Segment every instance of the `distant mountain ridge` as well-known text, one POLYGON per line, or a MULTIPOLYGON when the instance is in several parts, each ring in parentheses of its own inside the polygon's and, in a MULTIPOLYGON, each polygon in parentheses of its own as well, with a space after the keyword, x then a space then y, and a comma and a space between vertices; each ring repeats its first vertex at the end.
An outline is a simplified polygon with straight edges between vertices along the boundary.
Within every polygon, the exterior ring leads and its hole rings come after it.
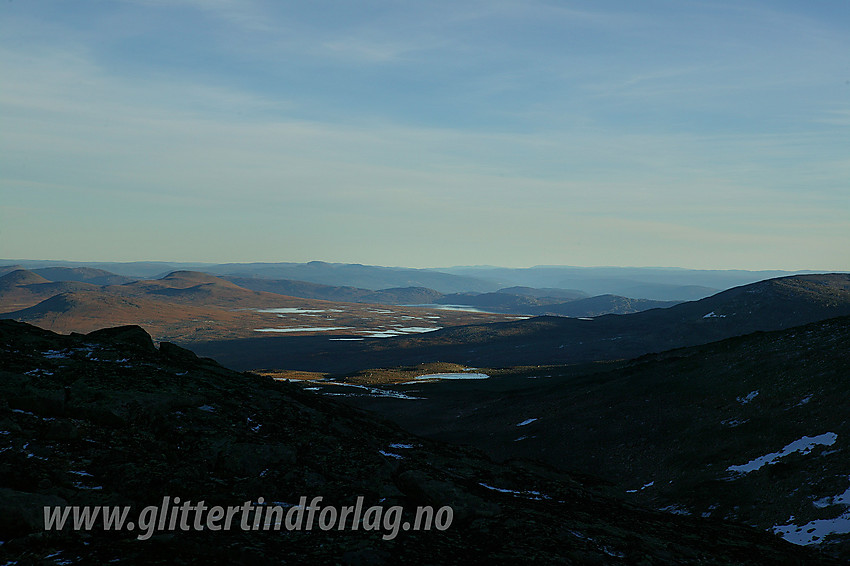
POLYGON ((344 373, 370 367, 390 367, 436 361, 486 367, 575 363, 599 360, 626 359, 653 352, 701 344, 758 331, 776 330, 850 314, 850 274, 822 274, 785 277, 737 287, 698 301, 682 303, 665 309, 654 309, 625 315, 604 315, 588 320, 558 317, 543 317, 487 325, 454 327, 415 336, 399 337, 391 342, 328 343, 307 338, 267 338, 236 343, 223 341, 192 346, 199 351, 239 368, 276 367, 336 373, 344 373))
POLYGON ((33 260, 0 260, 6 263, 30 269, 53 267, 90 267, 133 278, 157 278, 178 270, 201 271, 221 276, 295 280, 341 287, 357 287, 374 291, 391 288, 421 287, 434 289, 445 294, 463 292, 492 292, 511 287, 554 288, 580 290, 590 296, 609 294, 641 299, 675 301, 694 300, 706 297, 720 290, 771 278, 814 272, 769 270, 763 271, 728 270, 701 270, 674 268, 589 267, 541 266, 528 268, 460 267, 418 269, 335 263, 316 261, 305 263, 231 263, 223 264, 188 262, 72 262, 33 260))

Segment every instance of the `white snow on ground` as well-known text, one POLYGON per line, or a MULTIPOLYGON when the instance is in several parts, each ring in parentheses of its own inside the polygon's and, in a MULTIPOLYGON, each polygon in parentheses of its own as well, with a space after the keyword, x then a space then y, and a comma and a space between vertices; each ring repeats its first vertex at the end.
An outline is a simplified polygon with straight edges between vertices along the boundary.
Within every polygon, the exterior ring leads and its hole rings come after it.
MULTIPOLYGON (((845 511, 833 519, 820 519, 811 521, 803 525, 798 526, 792 523, 785 525, 777 525, 773 527, 773 532, 780 535, 789 542, 800 545, 807 545, 820 543, 828 534, 846 534, 850 532, 850 487, 845 492, 837 496, 824 498, 813 502, 814 507, 822 508, 832 505, 841 505, 845 506, 845 511)), ((793 516, 787 520, 793 520, 793 516)))
POLYGON ((737 397, 736 399, 739 403, 744 404, 751 402, 757 395, 758 397, 759 391, 757 390, 751 392, 744 397, 737 397))
POLYGON ((359 337, 351 337, 347 338, 329 338, 329 341, 361 341, 365 338, 359 337))
POLYGON ((528 490, 530 491, 519 491, 495 487, 479 481, 479 485, 493 491, 496 491, 502 493, 508 493, 513 495, 535 500, 551 499, 551 497, 536 491, 528 490))
POLYGON ((376 388, 355 384, 340 382, 312 382, 327 386, 336 386, 347 387, 364 390, 364 393, 338 393, 322 390, 321 394, 332 396, 352 396, 387 397, 401 399, 413 400, 424 399, 421 397, 417 397, 391 390, 376 388))
POLYGON ((517 427, 524 426, 525 426, 534 422, 538 420, 538 418, 531 418, 525 420, 521 422, 516 425, 517 427))
POLYGON ((421 375, 414 378, 415 380, 438 379, 486 379, 490 377, 489 375, 483 373, 473 372, 468 372, 466 373, 442 373, 421 375))
POLYGON ((414 445, 410 444, 398 443, 392 443, 388 446, 391 448, 398 449, 409 449, 414 448, 414 445))
POLYGON ((814 395, 810 394, 805 397, 801 399, 799 403, 795 406, 801 406, 807 404, 812 398, 813 396, 814 395))
POLYGON ((718 315, 713 311, 703 316, 703 318, 724 318, 727 316, 725 315, 718 315))
POLYGON ((690 516, 692 513, 684 507, 677 505, 670 505, 659 510, 670 513, 678 515, 690 516))
POLYGON ((199 410, 207 412, 215 412, 215 407, 206 404, 201 406, 197 407, 199 410))
POLYGON ((642 487, 638 489, 626 490, 626 493, 636 493, 643 490, 653 486, 655 482, 653 481, 643 485, 642 487))
POLYGON ((89 477, 93 477, 92 474, 88 473, 89 472, 81 471, 69 470, 69 473, 81 476, 89 477))
POLYGON ((280 332, 284 333, 289 332, 303 332, 307 331, 312 332, 317 332, 338 330, 349 329, 353 327, 301 327, 299 328, 272 328, 254 329, 254 331, 261 332, 280 332))
POLYGON ((818 508, 824 508, 833 505, 840 505, 850 506, 850 487, 845 492, 837 496, 827 497, 819 499, 813 502, 813 505, 818 508))
POLYGON ((50 359, 59 359, 66 358, 69 352, 67 351, 49 350, 43 353, 43 357, 50 359))
POLYGON ((54 375, 54 373, 50 371, 42 369, 37 368, 35 369, 24 372, 25 375, 30 375, 35 376, 39 375, 50 376, 54 375))
POLYGON ((11 412, 22 414, 25 414, 34 417, 38 418, 39 417, 35 414, 31 412, 20 409, 11 409, 11 412))
POLYGON ((379 453, 385 456, 390 457, 397 459, 403 459, 404 457, 400 455, 384 451, 385 450, 379 450, 379 453))
POLYGON ((799 452, 802 454, 808 454, 815 446, 820 445, 829 446, 835 443, 838 434, 832 432, 828 432, 814 437, 805 436, 785 446, 781 451, 765 455, 750 461, 746 464, 729 466, 726 471, 741 473, 748 473, 757 470, 766 465, 773 464, 779 459, 788 455, 794 452, 799 452))

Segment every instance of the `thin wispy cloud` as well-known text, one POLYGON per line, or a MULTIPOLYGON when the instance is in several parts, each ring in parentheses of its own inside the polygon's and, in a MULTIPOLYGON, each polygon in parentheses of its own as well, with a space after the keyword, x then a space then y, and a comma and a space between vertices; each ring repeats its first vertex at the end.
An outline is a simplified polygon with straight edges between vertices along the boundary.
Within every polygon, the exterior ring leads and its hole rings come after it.
POLYGON ((192 241, 199 260, 239 261, 220 254, 251 247, 253 259, 354 261, 416 266, 456 264, 665 264, 692 267, 847 268, 850 237, 847 82, 833 73, 850 62, 846 26, 813 10, 801 16, 754 3, 746 9, 718 4, 679 5, 670 13, 662 2, 645 6, 500 2, 467 2, 432 5, 375 2, 332 10, 337 4, 283 5, 271 2, 168 2, 137 0, 74 11, 59 1, 41 10, 4 5, 0 26, 0 117, 0 179, 6 229, 27 236, 0 242, 3 257, 66 256, 70 259, 170 258, 176 241, 192 241), (132 249, 145 225, 158 232, 141 253, 132 249))

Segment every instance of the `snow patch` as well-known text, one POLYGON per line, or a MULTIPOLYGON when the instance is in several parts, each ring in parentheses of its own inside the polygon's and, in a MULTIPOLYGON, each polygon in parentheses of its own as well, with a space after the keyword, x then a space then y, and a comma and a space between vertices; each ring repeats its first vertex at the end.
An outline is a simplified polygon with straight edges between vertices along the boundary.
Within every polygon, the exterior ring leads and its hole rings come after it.
POLYGON ((538 418, 531 418, 523 421, 515 425, 516 426, 518 427, 525 426, 534 422, 538 420, 538 418))
POLYGON ((824 519, 814 520, 802 525, 798 526, 794 524, 780 525, 773 526, 772 530, 775 534, 779 534, 783 538, 789 542, 799 545, 806 545, 817 544, 823 541, 825 537, 831 534, 846 534, 850 533, 850 511, 846 511, 834 519, 824 519))
POLYGON ((830 446, 837 440, 837 434, 832 432, 828 432, 814 437, 805 436, 785 446, 781 451, 765 455, 750 461, 746 464, 729 466, 726 470, 743 474, 755 471, 766 465, 774 464, 778 460, 794 452, 799 452, 804 455, 810 453, 814 447, 819 445, 830 446))
POLYGON ((479 485, 493 491, 510 494, 516 496, 523 497, 527 499, 538 500, 551 499, 551 497, 536 491, 529 490, 527 491, 519 491, 495 487, 479 481, 479 485))
POLYGON ((736 399, 739 403, 744 404, 746 404, 752 401, 755 397, 759 395, 759 390, 754 390, 756 391, 752 391, 745 396, 743 397, 737 397, 736 399))

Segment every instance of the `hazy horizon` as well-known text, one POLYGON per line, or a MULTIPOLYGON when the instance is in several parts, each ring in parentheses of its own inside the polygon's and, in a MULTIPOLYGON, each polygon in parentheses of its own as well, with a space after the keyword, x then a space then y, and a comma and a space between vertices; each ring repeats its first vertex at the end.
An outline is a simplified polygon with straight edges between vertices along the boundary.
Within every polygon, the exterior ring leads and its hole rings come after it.
POLYGON ((419 267, 478 265, 677 266, 690 269, 850 271, 850 3, 613 1, 446 2, 278 3, 265 0, 131 0, 82 4, 45 0, 0 5, 0 257, 63 257, 84 261, 134 261, 140 257, 177 257, 200 262, 309 261, 419 267))
POLYGON ((300 262, 283 260, 279 261, 262 260, 250 261, 224 261, 220 262, 210 261, 146 259, 136 260, 86 260, 19 258, 1 258, 0 267, 12 265, 16 262, 34 262, 50 264, 111 264, 157 263, 168 264, 208 266, 235 264, 302 264, 314 262, 345 265, 362 265, 372 267, 383 267, 405 269, 424 269, 429 270, 452 269, 524 269, 547 268, 604 269, 629 269, 703 271, 739 271, 762 272, 786 272, 790 273, 805 272, 821 273, 834 272, 850 272, 850 270, 827 270, 807 268, 793 269, 781 269, 775 268, 753 269, 701 267, 667 266, 661 265, 577 265, 559 264, 513 265, 480 264, 476 265, 426 265, 422 266, 404 265, 375 264, 353 261, 349 262, 329 261, 316 259, 300 262))

